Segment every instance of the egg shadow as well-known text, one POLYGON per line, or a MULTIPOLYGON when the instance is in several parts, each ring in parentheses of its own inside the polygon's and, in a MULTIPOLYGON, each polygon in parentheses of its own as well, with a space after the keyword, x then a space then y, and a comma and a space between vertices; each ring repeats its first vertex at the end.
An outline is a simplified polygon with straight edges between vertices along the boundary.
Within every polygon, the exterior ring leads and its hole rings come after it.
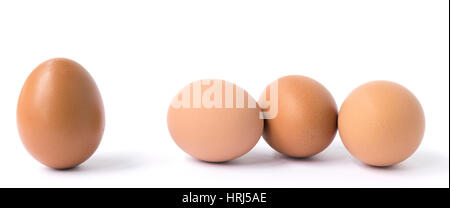
POLYGON ((144 163, 143 160, 147 160, 145 156, 138 153, 131 153, 125 152, 127 153, 121 152, 123 153, 102 153, 96 154, 83 163, 78 166, 73 168, 63 169, 49 169, 54 172, 67 173, 91 173, 106 172, 125 171, 134 169, 140 166, 144 163))
POLYGON ((241 157, 230 161, 220 162, 211 162, 199 160, 191 157, 187 157, 189 161, 198 165, 213 167, 225 167, 229 168, 238 167, 251 167, 258 166, 262 167, 267 166, 272 167, 279 164, 277 160, 277 154, 273 152, 262 151, 258 150, 253 150, 241 157))
POLYGON ((348 160, 351 156, 346 150, 344 147, 335 144, 335 145, 331 144, 331 145, 321 152, 315 155, 307 157, 293 157, 282 154, 277 154, 277 158, 288 162, 303 163, 314 163, 318 164, 329 163, 333 163, 344 162, 348 160))
POLYGON ((334 163, 347 162, 351 160, 351 156, 348 152, 343 146, 336 144, 330 144, 325 150, 313 156, 307 157, 291 157, 280 153, 272 149, 254 149, 240 158, 234 160, 223 162, 209 162, 196 159, 191 157, 187 157, 187 160, 196 164, 209 166, 216 167, 246 167, 271 168, 277 166, 285 165, 294 163, 315 164, 334 163))
POLYGON ((447 171, 448 173, 449 167, 449 158, 435 152, 425 151, 420 151, 414 153, 411 157, 404 161, 398 164, 389 166, 374 166, 368 165, 358 161, 356 161, 361 167, 367 170, 383 172, 390 173, 404 172, 415 173, 424 173, 432 171, 433 172, 447 171))
POLYGON ((232 161, 227 162, 225 165, 234 166, 270 166, 272 167, 279 164, 278 157, 278 153, 271 151, 266 151, 256 150, 250 152, 242 157, 232 161))

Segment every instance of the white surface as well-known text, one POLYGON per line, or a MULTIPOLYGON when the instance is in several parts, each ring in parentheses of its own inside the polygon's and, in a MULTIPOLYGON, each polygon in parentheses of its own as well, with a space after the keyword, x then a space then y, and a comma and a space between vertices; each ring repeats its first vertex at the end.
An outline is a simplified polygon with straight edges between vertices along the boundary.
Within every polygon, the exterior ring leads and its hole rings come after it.
POLYGON ((436 1, 254 1, 58 1, 0 1, 0 187, 449 187, 449 2, 444 0, 436 1), (345 149, 338 135, 326 151, 310 159, 288 159, 274 152, 263 140, 247 155, 230 163, 220 164, 203 163, 190 158, 176 146, 170 137, 166 125, 166 111, 173 96, 189 82, 204 78, 221 78, 236 83, 257 98, 266 85, 279 77, 290 74, 300 74, 314 78, 326 86, 334 96, 339 107, 351 90, 368 81, 380 79, 395 81, 409 88, 420 99, 426 114, 427 129, 421 146, 411 158, 397 166, 390 168, 371 168, 356 161, 345 149), (101 145, 95 154, 80 167, 67 171, 57 171, 46 168, 32 158, 22 146, 17 132, 15 115, 17 99, 22 85, 29 73, 41 62, 54 57, 68 57, 82 64, 94 77, 102 93, 106 111, 106 129, 101 145))

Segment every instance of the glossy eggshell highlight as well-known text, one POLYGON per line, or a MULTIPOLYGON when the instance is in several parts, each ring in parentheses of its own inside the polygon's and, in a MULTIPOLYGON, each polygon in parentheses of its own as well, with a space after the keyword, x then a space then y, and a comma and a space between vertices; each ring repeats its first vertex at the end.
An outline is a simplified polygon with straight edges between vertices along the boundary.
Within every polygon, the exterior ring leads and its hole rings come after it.
POLYGON ((414 153, 421 143, 425 129, 425 119, 423 110, 417 98, 406 88, 398 84, 387 81, 374 81, 365 84, 353 90, 345 100, 340 109, 338 123, 340 136, 345 146, 355 158, 367 164, 374 166, 389 166, 397 164, 406 159, 414 153))
MULTIPOLYGON (((213 107, 211 108, 206 107, 202 104, 200 108, 196 108, 192 105, 193 101, 193 90, 190 90, 190 102, 191 106, 187 107, 175 108, 172 102, 167 115, 167 123, 170 134, 175 142, 184 152, 197 159, 209 162, 223 162, 235 159, 247 153, 256 145, 262 134, 264 122, 260 117, 260 109, 257 105, 255 100, 245 91, 234 84, 221 80, 200 80, 189 85, 184 89, 191 89, 194 83, 198 83, 204 81, 218 81, 224 85, 227 84, 232 85, 235 93, 237 88, 244 93, 245 103, 243 108, 238 108, 235 100, 232 108, 223 108, 226 97, 225 86, 222 90, 222 108, 213 107), (248 98, 255 104, 255 107, 248 107, 248 98)), ((209 85, 202 85, 201 90, 202 94, 208 90, 209 85)), ((182 91, 173 99, 175 100, 181 97, 182 91)))
MULTIPOLYGON (((273 83, 268 86, 260 98, 260 103, 264 100, 274 96, 278 96, 277 109, 276 117, 270 119, 266 119, 263 137, 270 146, 277 151, 285 155, 293 157, 308 157, 319 153, 325 149, 332 141, 336 134, 337 128, 337 106, 330 92, 322 85, 318 82, 310 78, 303 76, 286 76, 276 80, 278 88, 277 95, 272 95, 269 88, 275 84, 273 83)), ((276 107, 272 105, 270 108, 276 107)))
POLYGON ((63 169, 75 167, 89 158, 96 150, 100 142, 104 129, 104 110, 101 96, 95 82, 88 72, 80 65, 72 60, 61 58, 56 58, 44 62, 37 67, 29 76, 23 86, 19 99, 17 109, 17 124, 20 136, 23 143, 28 152, 37 160, 46 166, 57 169, 63 169))

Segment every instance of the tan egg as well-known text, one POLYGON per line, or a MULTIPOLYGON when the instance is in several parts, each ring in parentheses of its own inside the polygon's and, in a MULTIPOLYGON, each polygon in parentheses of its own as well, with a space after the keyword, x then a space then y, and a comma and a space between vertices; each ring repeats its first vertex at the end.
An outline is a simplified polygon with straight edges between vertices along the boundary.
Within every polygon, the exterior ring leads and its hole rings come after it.
POLYGON ((44 62, 37 67, 29 76, 23 86, 19 99, 17 109, 17 124, 20 136, 25 147, 32 156, 46 166, 57 169, 63 169, 75 167, 89 158, 96 150, 100 142, 104 128, 104 112, 102 100, 98 89, 93 79, 87 71, 80 65, 72 60, 61 58, 56 58, 44 62))
POLYGON ((192 83, 185 87, 173 100, 167 114, 167 122, 169 131, 176 144, 189 155, 200 160, 211 162, 223 162, 235 159, 250 151, 256 144, 261 136, 264 123, 260 116, 260 109, 253 98, 243 89, 231 83, 221 80, 201 80, 192 83))
POLYGON ((365 84, 353 90, 345 100, 340 109, 338 123, 340 136, 345 146, 355 158, 367 164, 374 166, 390 166, 401 162, 414 153, 420 144, 424 134, 425 126, 425 119, 423 110, 418 100, 409 90, 398 84, 386 81, 374 81, 365 84))
POLYGON ((286 76, 277 80, 268 86, 261 96, 259 101, 260 105, 264 110, 265 120, 265 126, 263 136, 266 141, 272 148, 281 153, 293 157, 308 157, 317 154, 326 148, 332 141, 336 134, 337 128, 337 106, 332 96, 327 89, 318 82, 310 78, 302 76, 286 76))

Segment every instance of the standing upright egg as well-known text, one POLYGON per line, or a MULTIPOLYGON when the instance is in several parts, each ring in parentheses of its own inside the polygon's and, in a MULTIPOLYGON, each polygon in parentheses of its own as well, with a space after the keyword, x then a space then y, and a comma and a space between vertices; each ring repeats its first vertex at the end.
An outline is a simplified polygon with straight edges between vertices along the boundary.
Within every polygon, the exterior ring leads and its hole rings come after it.
POLYGON ((79 64, 71 60, 62 58, 55 58, 42 63, 30 74, 23 86, 19 99, 17 109, 17 125, 21 139, 26 149, 36 160, 49 167, 57 169, 63 169, 75 167, 89 158, 97 149, 104 131, 104 111, 102 99, 94 80, 86 70, 79 64))

